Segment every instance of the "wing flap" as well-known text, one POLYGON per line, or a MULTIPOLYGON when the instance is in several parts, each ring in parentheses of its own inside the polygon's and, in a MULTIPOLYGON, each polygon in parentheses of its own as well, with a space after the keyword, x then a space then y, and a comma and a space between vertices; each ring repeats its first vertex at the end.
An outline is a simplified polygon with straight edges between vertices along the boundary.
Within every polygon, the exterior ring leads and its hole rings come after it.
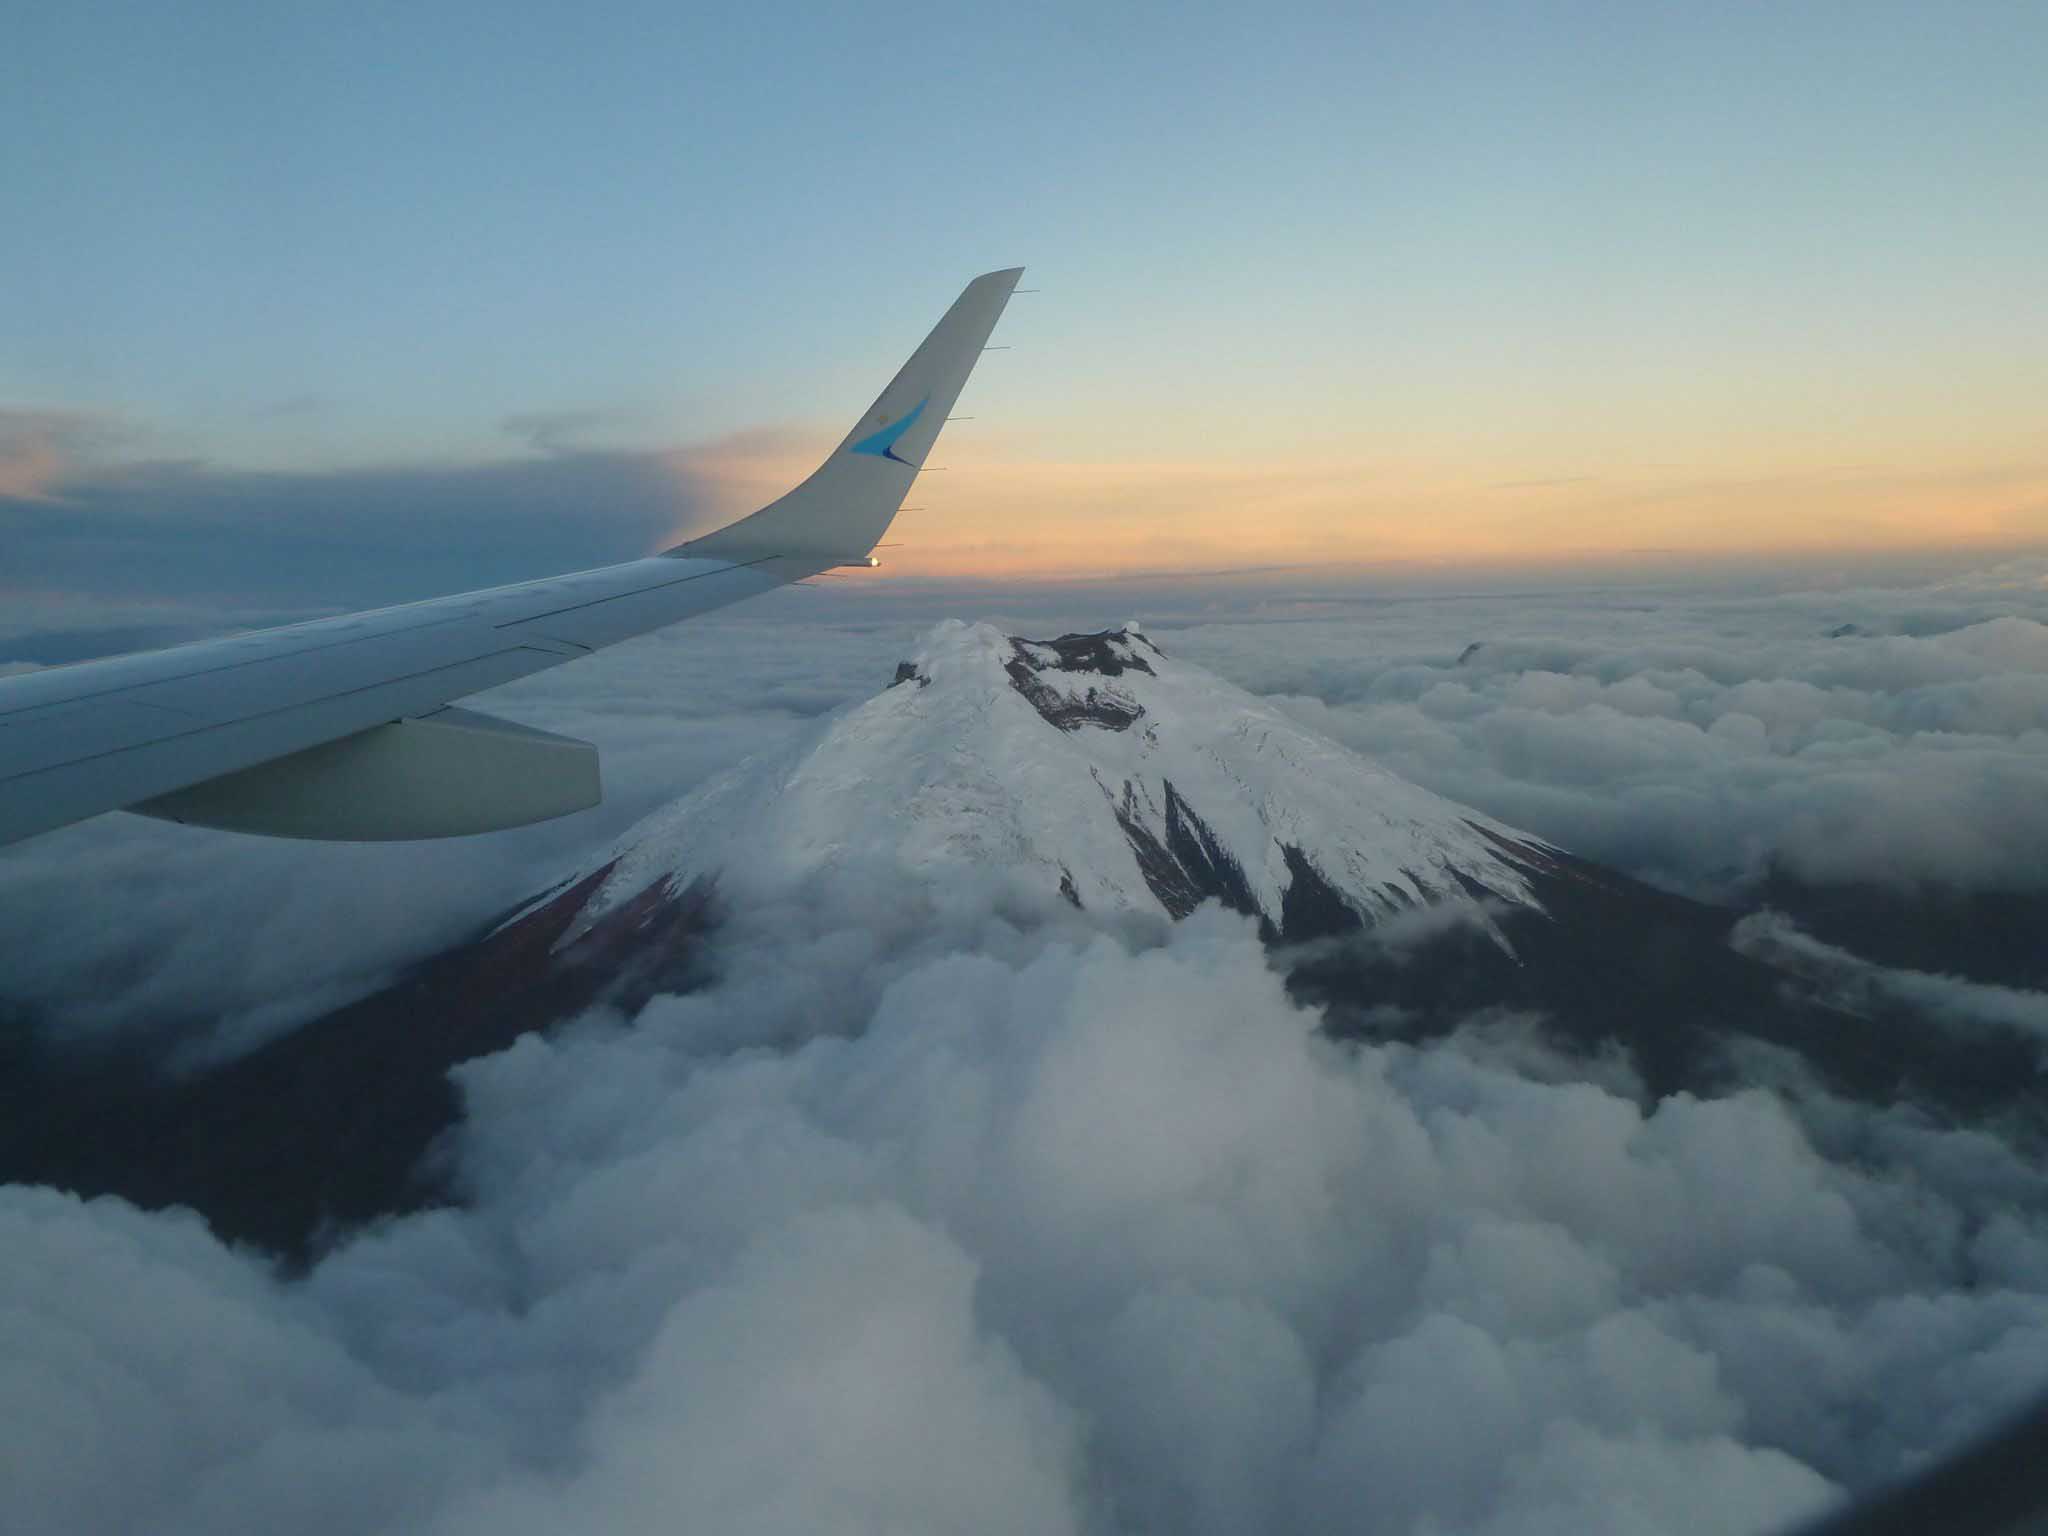
POLYGON ((96 753, 0 780, 0 845, 109 809, 122 808, 414 714, 426 714, 445 703, 560 663, 561 655, 512 645, 498 653, 324 697, 266 715, 201 727, 126 747, 96 753))
POLYGON ((358 841, 405 840, 465 835, 530 824, 592 807, 602 798, 597 750, 591 744, 465 710, 449 707, 419 718, 394 721, 131 806, 140 814, 207 827, 285 837, 358 841))

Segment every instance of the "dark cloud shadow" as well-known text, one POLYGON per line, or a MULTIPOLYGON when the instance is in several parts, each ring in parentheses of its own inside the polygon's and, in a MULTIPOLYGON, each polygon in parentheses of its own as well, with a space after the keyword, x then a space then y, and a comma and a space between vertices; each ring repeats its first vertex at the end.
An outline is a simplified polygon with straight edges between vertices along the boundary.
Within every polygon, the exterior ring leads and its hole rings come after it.
POLYGON ((109 597, 260 599, 269 604, 358 606, 410 600, 638 557, 657 547, 669 531, 703 514, 701 485, 674 456, 652 451, 573 449, 565 444, 560 418, 527 433, 558 452, 477 464, 393 466, 290 473, 245 470, 199 462, 163 461, 79 468, 32 495, 0 493, 0 539, 7 548, 10 584, 31 589, 89 591, 109 597))

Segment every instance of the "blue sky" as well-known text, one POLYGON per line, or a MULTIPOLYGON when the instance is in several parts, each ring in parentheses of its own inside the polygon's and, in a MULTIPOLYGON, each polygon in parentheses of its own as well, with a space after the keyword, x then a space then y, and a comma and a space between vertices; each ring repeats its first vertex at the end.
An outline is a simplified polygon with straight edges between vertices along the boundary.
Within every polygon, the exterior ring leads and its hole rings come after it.
MULTIPOLYGON (((1391 466, 1404 485, 1516 483, 1624 468, 1696 481, 1835 469, 1872 460, 1896 480, 2031 468, 2048 381, 2037 253, 2048 245, 2048 117, 2038 102, 2048 14, 2033 5, 1547 5, 685 7, 449 4, 48 7, 19 23, 0 75, 16 150, 0 167, 17 237, 0 256, 0 408, 89 417, 67 453, 306 473, 530 454, 507 417, 588 412, 580 439, 610 447, 698 446, 737 433, 830 434, 845 424, 967 275, 1021 261, 1042 289, 1005 323, 1016 352, 980 379, 993 458, 1036 464, 1136 463, 1180 470, 1174 492, 1204 518, 1239 493, 1185 475, 1315 459, 1353 482, 1391 466)), ((2024 540, 2034 529, 1998 511, 1970 524, 2024 540)), ((1506 550, 1494 522, 1447 549, 1506 550)), ((1939 535, 1940 504, 1916 505, 1916 525, 1939 535)))

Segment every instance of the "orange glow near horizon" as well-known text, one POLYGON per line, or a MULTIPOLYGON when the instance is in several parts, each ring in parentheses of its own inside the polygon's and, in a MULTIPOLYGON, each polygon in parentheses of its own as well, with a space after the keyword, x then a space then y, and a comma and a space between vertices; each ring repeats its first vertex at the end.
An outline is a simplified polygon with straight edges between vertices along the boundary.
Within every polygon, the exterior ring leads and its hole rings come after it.
MULTIPOLYGON (((1716 557, 2006 548, 2048 542, 2048 465, 1936 468, 1873 466, 1726 471, 1634 466, 1610 476, 1517 475, 1497 462, 1479 471, 1444 463, 1319 456, 1271 466, 1218 459, 1063 461, 1013 457, 964 445, 937 453, 944 470, 920 479, 889 535, 885 565, 897 575, 928 578, 1021 580, 1297 566, 1569 565, 1654 555, 1716 557)), ((675 454, 674 468, 713 509, 699 528, 745 514, 799 481, 832 446, 823 436, 758 433, 675 454)))
POLYGON ((13 423, 0 423, 0 441, 0 497, 29 501, 53 500, 53 488, 68 468, 61 447, 61 420, 49 414, 21 413, 13 423))

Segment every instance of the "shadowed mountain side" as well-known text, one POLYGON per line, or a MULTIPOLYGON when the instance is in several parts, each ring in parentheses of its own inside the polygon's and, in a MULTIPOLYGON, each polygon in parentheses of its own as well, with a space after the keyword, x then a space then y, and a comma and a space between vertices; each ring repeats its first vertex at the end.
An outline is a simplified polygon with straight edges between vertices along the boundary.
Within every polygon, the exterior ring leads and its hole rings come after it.
POLYGON ((2023 891, 1961 891, 1925 884, 1907 886, 1808 883, 1781 869, 1773 871, 1748 898, 1752 903, 1784 913, 1817 939, 1889 965, 1922 972, 1958 975, 1981 983, 2048 991, 2048 893, 2023 891))
POLYGON ((1993 1116, 2039 1122, 2037 1046, 2021 1037, 1976 1036, 1965 1042, 1905 1008, 1851 1013, 1814 995, 1798 977, 1731 949, 1727 937, 1738 913, 1662 891, 1568 854, 1531 846, 1509 850, 1529 870, 1546 913, 1514 908, 1494 914, 1513 956, 1476 925, 1457 925, 1398 948, 1376 941, 1353 923, 1345 936, 1280 954, 1294 993, 1328 1008, 1328 1027, 1337 1037, 1423 1039, 1448 1033, 1488 1008, 1538 1013, 1543 1034, 1574 1059, 1619 1046, 1649 1094, 1727 1092, 1753 1080, 1754 1064, 1733 1047, 1755 1041, 1790 1052, 1829 1090, 1874 1103, 1910 1102, 1965 1122, 1993 1116))
MULTIPOLYGON (((632 1014, 653 994, 695 985, 699 943, 713 906, 708 882, 676 894, 658 883, 557 949, 607 867, 562 890, 479 939, 436 956, 390 987, 335 1011, 224 1066, 175 1079, 105 1056, 78 1057, 13 1046, 0 1091, 0 1180, 54 1185, 87 1196, 114 1194, 146 1208, 185 1204, 202 1212, 219 1235, 305 1261, 326 1229, 344 1228, 447 1199, 429 1149, 461 1112, 448 1069, 602 1003, 632 1014)), ((17 1027, 6 1036, 16 1043, 30 1036, 17 1027)))
MULTIPOLYGON (((182 1079, 161 1079, 111 1060, 15 1055, 0 1091, 0 1178, 201 1210, 218 1234, 305 1262, 327 1232, 456 1198, 430 1151, 461 1111, 448 1069, 604 1003, 630 1015, 655 993, 686 991, 702 983, 703 941, 717 914, 710 883, 657 880, 565 942, 613 867, 608 863, 469 944, 440 955, 397 983, 219 1069, 182 1079)), ((1369 931, 1298 849, 1283 931, 1268 936, 1295 996, 1326 1009, 1326 1029, 1339 1039, 1424 1041, 1505 1011, 1535 1015, 1561 1061, 1595 1079, 1618 1052, 1651 1096, 1740 1088, 1754 1064, 1738 1047, 1757 1042, 1786 1052, 1828 1090, 1873 1103, 1907 1102, 1965 1124, 1995 1118, 2040 1131, 2033 1047, 2018 1039, 1955 1040, 1906 1010, 1853 1015, 1803 994, 1797 979, 1728 947, 1732 912, 1668 894, 1567 854, 1502 839, 1501 852, 1524 868, 1543 907, 1492 911, 1496 929, 1451 921, 1414 940, 1369 931)), ((1241 878, 1227 859, 1175 859, 1176 904, 1214 898, 1242 910, 1241 878)))

